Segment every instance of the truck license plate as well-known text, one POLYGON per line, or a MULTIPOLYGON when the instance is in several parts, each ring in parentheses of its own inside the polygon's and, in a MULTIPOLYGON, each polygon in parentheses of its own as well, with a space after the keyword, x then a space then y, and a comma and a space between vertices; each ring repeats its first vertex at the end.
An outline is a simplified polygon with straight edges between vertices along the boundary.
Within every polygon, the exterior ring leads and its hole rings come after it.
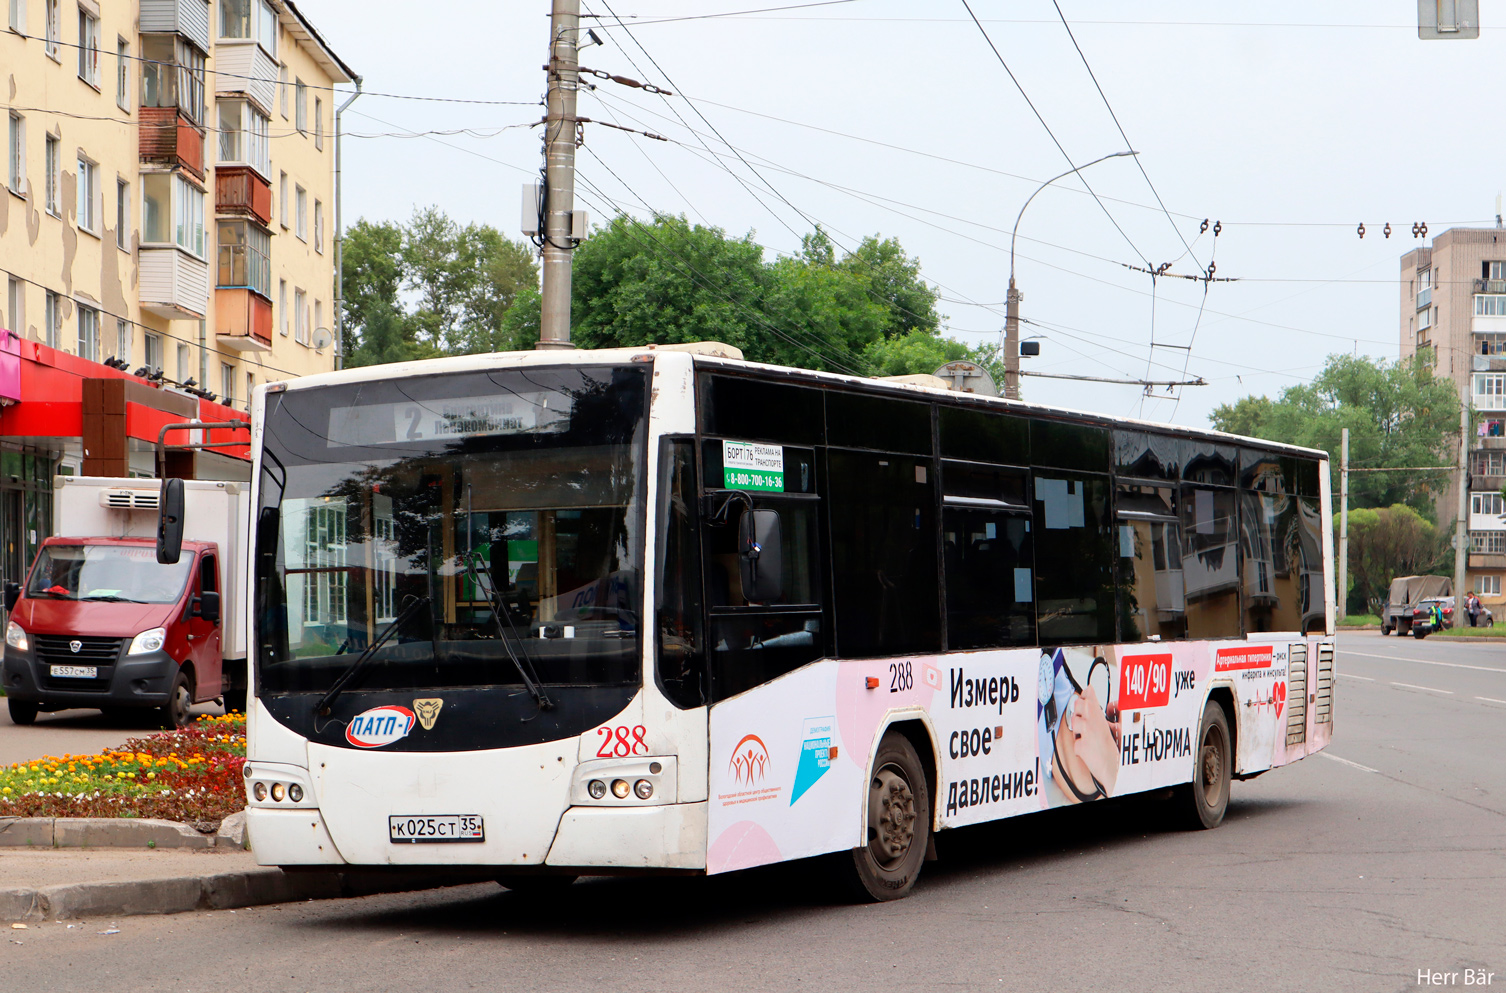
POLYGON ((483 818, 479 815, 389 815, 389 835, 391 843, 484 842, 483 818))
POLYGON ((51 675, 56 678, 72 678, 93 679, 97 678, 97 666, 51 665, 51 675))

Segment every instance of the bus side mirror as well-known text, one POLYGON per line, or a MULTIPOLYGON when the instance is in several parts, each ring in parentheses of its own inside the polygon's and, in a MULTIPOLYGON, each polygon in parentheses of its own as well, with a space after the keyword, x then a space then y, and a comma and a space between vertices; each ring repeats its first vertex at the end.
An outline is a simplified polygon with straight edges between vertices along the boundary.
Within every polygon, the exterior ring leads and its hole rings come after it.
POLYGON ((162 480, 159 506, 159 522, 156 547, 156 556, 159 564, 175 564, 179 561, 183 536, 184 492, 183 480, 178 478, 166 478, 162 480))
POLYGON ((4 607, 7 612, 13 610, 16 603, 20 596, 21 590, 20 584, 15 581, 7 581, 4 585, 4 607))
POLYGON ((751 603, 768 603, 780 601, 784 596, 782 585, 782 546, 781 523, 778 512, 771 510, 747 510, 739 521, 739 558, 744 599, 751 603))
POLYGON ((221 602, 219 592, 205 591, 200 594, 198 598, 197 615, 209 623, 218 623, 221 616, 221 602))

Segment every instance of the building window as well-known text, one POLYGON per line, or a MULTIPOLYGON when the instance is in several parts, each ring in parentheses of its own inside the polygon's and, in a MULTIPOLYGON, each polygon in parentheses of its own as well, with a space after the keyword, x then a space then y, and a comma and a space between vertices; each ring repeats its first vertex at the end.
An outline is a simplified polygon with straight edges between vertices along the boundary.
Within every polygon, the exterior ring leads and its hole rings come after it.
POLYGON ((1477 408, 1484 410, 1497 410, 1506 409, 1506 374, 1474 374, 1473 381, 1474 403, 1477 408))
POLYGON ((99 56, 100 26, 98 17, 80 7, 78 14, 78 76, 95 89, 99 89, 99 56))
POLYGON ((47 134, 44 140, 45 152, 44 156, 45 178, 45 199, 44 210, 54 216, 60 216, 60 198, 61 178, 60 161, 61 157, 60 140, 56 135, 47 134))
POLYGON ((78 309, 77 336, 77 356, 92 361, 99 361, 99 310, 79 304, 78 309))
POLYGON ((163 367, 163 344, 161 334, 147 332, 143 334, 144 344, 144 364, 149 372, 163 367))
POLYGON ((25 158, 25 120, 19 113, 11 112, 9 116, 7 168, 7 178, 8 188, 14 193, 24 196, 25 158))
POLYGON ((234 405, 235 397, 235 370, 233 365, 228 363, 221 363, 221 402, 228 406, 234 405))
POLYGON ((316 199, 314 206, 314 243, 316 252, 322 254, 324 250, 324 214, 322 202, 316 199))
POLYGON ((1420 271, 1416 282, 1416 308, 1421 309, 1429 306, 1431 301, 1432 275, 1431 269, 1420 271))
POLYGON ((129 363, 132 351, 132 326, 129 321, 122 319, 116 319, 116 337, 114 357, 129 363))
POLYGON ((142 176, 143 198, 143 242, 155 244, 174 244, 200 258, 204 258, 204 193, 177 173, 147 173, 142 176))
POLYGON ((270 55, 275 59, 278 24, 276 11, 263 0, 220 0, 220 34, 221 38, 254 39, 270 55))
POLYGON ((1474 296, 1475 305, 1474 316, 1506 316, 1506 294, 1478 294, 1474 296))
POLYGON ((280 225, 285 229, 289 226, 288 201, 288 177, 286 172, 280 172, 279 176, 278 197, 280 225))
POLYGON ((19 278, 9 277, 7 281, 7 314, 9 321, 8 327, 11 331, 19 336, 24 334, 25 319, 24 314, 24 284, 19 278))
POLYGON ((1500 451, 1476 451, 1471 454, 1471 473, 1477 475, 1506 475, 1506 452, 1500 451))
POLYGON ((47 290, 45 298, 44 331, 44 343, 53 348, 60 348, 61 330, 61 308, 60 299, 57 294, 47 290))
POLYGON ((256 225, 246 221, 220 221, 218 227, 218 288, 248 288, 271 300, 270 253, 270 233, 256 225))
POLYGON ((287 121, 289 115, 289 71, 287 65, 281 65, 279 69, 279 107, 282 118, 287 121))
POLYGON ((296 202, 296 234, 298 238, 306 242, 308 234, 307 219, 307 195, 305 189, 297 185, 295 194, 296 202))
POLYGON ((191 353, 190 346, 185 343, 180 343, 176 346, 177 380, 180 385, 186 384, 191 377, 191 353))
POLYGON ((1470 552, 1478 554, 1506 554, 1506 531, 1470 531, 1470 552))
POLYGON ((116 228, 116 241, 119 248, 129 251, 130 247, 129 229, 130 225, 130 190, 129 183, 117 177, 117 205, 116 228))
POLYGON ((22 34, 26 34, 26 15, 25 0, 9 0, 9 28, 22 34))
POLYGON ((183 37, 169 34, 142 34, 142 90, 140 102, 143 107, 175 107, 196 125, 205 121, 205 56, 183 37))
POLYGON ((61 27, 61 20, 59 0, 46 0, 45 50, 47 55, 60 63, 59 46, 61 27))
POLYGON ((97 164, 80 155, 77 161, 78 170, 77 183, 77 225, 79 229, 98 235, 98 206, 100 199, 100 191, 97 164))
POLYGON ((118 106, 123 110, 130 111, 129 89, 129 76, 128 67, 130 60, 128 41, 118 37, 117 44, 117 72, 116 76, 117 90, 116 97, 118 106))
POLYGON ((265 176, 270 176, 270 150, 269 139, 270 119, 246 102, 240 101, 218 101, 220 135, 218 160, 222 163, 243 163, 251 166, 265 176))
POLYGON ((294 340, 300 344, 308 345, 308 335, 306 305, 306 294, 302 289, 294 288, 294 340))
POLYGON ((295 91, 294 98, 295 106, 296 128, 302 134, 307 134, 307 117, 306 84, 298 78, 295 82, 295 91))
POLYGON ((1493 493, 1471 493, 1471 513, 1478 515, 1501 515, 1506 512, 1506 506, 1503 506, 1503 495, 1497 491, 1493 493))
POLYGON ((284 336, 289 335, 289 329, 287 311, 287 283, 285 279, 279 279, 279 287, 277 308, 279 332, 284 336))
POLYGON ((1488 596, 1501 596, 1501 575, 1492 575, 1475 577, 1475 587, 1477 594, 1488 596))
POLYGON ((316 149, 322 150, 324 146, 324 135, 322 111, 322 99, 316 96, 313 101, 314 113, 314 129, 315 145, 316 149))
POLYGON ((1506 280, 1506 262, 1498 261, 1489 261, 1484 264, 1485 275, 1487 279, 1495 281, 1506 280))

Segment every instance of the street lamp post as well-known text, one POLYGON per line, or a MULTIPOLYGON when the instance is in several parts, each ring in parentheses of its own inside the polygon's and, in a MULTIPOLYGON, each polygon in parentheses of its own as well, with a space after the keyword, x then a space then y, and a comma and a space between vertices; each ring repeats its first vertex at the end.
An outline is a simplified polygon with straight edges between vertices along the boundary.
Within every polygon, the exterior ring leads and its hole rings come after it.
POLYGON ((1010 262, 1010 272, 1006 303, 1005 352, 1005 396, 1010 399, 1020 399, 1019 310, 1019 301, 1023 298, 1016 286, 1015 273, 1015 238, 1019 224, 1025 210, 1036 195, 1057 181, 1108 159, 1138 155, 1138 151, 1128 150, 1106 155, 1053 177, 1040 185, 1026 200, 1020 210, 1011 233, 1010 262))

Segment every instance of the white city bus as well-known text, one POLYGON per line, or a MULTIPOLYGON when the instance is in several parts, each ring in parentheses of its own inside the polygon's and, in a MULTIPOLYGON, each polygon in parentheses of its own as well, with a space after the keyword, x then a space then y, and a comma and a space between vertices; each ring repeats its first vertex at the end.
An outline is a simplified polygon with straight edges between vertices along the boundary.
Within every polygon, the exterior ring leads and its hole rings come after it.
POLYGON ((1168 787, 1188 824, 1214 828, 1224 816, 1231 780, 1249 778, 1323 748, 1331 738, 1333 665, 1329 470, 1324 453, 1210 432, 1098 416, 902 383, 758 365, 711 345, 592 351, 504 353, 350 370, 259 388, 255 400, 248 828, 259 862, 279 866, 392 866, 466 869, 518 886, 624 871, 720 872, 825 854, 860 898, 898 898, 912 887, 938 830, 1168 787))

